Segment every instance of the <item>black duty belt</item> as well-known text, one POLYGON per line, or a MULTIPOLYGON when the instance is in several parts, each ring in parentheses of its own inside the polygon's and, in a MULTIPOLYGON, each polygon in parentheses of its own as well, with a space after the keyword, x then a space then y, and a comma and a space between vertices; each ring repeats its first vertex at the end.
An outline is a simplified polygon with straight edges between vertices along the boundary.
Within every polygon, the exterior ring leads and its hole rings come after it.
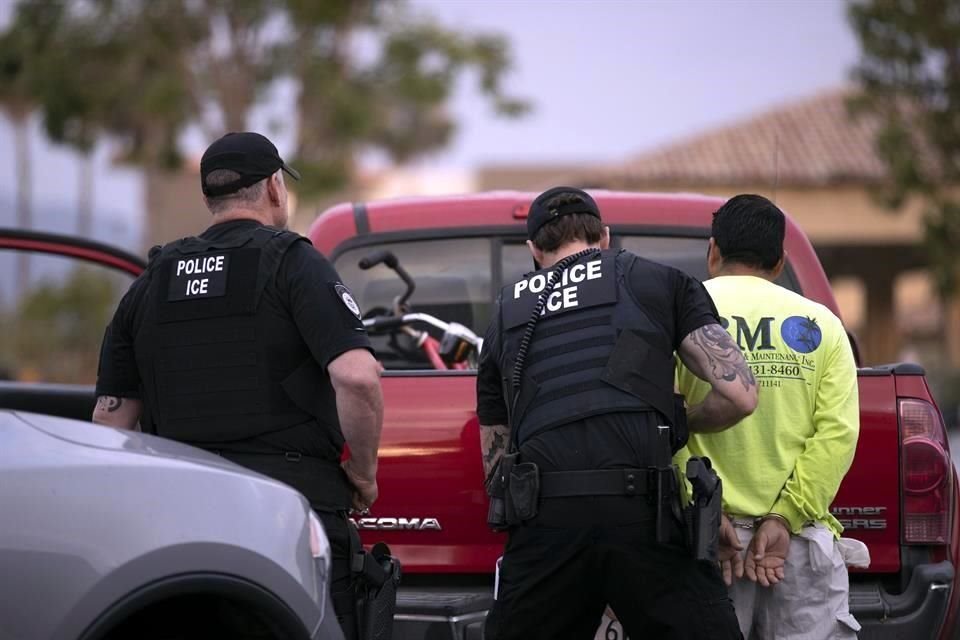
POLYGON ((645 468, 641 469, 624 469, 548 472, 540 473, 540 498, 604 496, 640 496, 655 493, 657 469, 645 468))
POLYGON ((314 460, 332 464, 328 461, 304 455, 298 452, 241 452, 229 450, 207 449, 211 453, 230 459, 235 457, 255 459, 262 458, 266 456, 277 460, 281 458, 287 462, 298 463, 304 460, 309 462, 314 460))

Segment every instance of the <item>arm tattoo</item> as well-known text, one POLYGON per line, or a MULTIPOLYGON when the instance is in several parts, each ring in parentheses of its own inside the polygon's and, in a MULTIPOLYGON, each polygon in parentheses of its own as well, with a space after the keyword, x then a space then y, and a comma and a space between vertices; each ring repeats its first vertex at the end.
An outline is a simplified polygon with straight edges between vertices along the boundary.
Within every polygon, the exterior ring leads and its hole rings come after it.
POLYGON ((123 398, 111 396, 99 396, 97 404, 97 409, 111 413, 115 412, 120 409, 123 403, 123 398))
POLYGON ((488 476, 501 456, 506 451, 510 436, 510 428, 505 425, 480 425, 480 429, 481 451, 484 465, 485 475, 488 476))
POLYGON ((744 359, 741 352, 728 333, 720 325, 710 324, 702 327, 691 334, 692 340, 706 355, 715 379, 731 382, 739 378, 747 391, 757 383, 751 369, 744 359))
POLYGON ((486 464, 492 464, 498 451, 502 451, 505 447, 505 436, 501 433, 493 433, 494 440, 490 448, 484 455, 484 460, 486 464))

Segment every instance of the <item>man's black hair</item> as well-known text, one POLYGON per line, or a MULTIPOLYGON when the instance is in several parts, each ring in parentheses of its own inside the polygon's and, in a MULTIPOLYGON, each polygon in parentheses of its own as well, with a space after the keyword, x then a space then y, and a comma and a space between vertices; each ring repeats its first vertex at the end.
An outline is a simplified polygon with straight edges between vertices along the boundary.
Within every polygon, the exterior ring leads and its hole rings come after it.
POLYGON ((776 205, 763 196, 752 194, 742 194, 732 198, 725 203, 714 213, 711 233, 724 261, 728 263, 738 263, 770 272, 784 256, 783 246, 785 234, 785 215, 776 205))

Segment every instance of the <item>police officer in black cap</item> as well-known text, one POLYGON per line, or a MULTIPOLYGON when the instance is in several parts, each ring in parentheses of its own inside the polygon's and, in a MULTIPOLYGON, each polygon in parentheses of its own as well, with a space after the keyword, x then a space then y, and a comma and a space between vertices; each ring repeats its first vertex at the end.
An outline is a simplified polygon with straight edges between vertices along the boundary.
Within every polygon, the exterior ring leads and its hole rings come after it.
POLYGON ((669 460, 684 440, 683 410, 674 397, 674 353, 713 389, 702 404, 689 408, 688 429, 702 432, 723 430, 754 410, 758 386, 739 349, 721 326, 713 303, 700 283, 681 272, 609 246, 609 228, 602 224, 598 205, 586 191, 558 186, 535 198, 527 218, 529 246, 538 270, 503 289, 482 350, 477 382, 481 443, 492 501, 491 524, 509 530, 494 606, 487 619, 484 638, 592 638, 608 602, 632 638, 740 638, 737 621, 716 564, 695 559, 687 548, 679 508, 679 486, 669 460))
POLYGON ((213 451, 239 464, 289 484, 305 495, 323 523, 332 548, 332 592, 334 605, 348 638, 352 636, 354 607, 348 554, 358 535, 346 518, 347 509, 367 510, 377 498, 377 454, 382 423, 382 402, 378 366, 361 321, 359 308, 329 262, 303 237, 285 229, 288 219, 284 172, 298 180, 300 175, 284 163, 273 144, 261 134, 246 132, 227 134, 208 147, 201 160, 201 187, 213 224, 199 236, 185 238, 152 250, 148 267, 123 298, 105 335, 99 366, 94 422, 120 428, 141 430, 213 451), (339 464, 345 441, 350 446, 350 459, 339 464))

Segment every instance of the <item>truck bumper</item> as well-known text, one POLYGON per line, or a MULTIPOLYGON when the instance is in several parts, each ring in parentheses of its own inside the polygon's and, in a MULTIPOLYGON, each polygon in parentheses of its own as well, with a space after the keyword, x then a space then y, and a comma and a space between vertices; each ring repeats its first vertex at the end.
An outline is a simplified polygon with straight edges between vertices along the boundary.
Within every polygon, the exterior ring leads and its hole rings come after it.
MULTIPOLYGON (((859 635, 860 640, 880 640, 910 638, 938 638, 945 622, 956 571, 949 561, 916 566, 906 589, 900 594, 891 594, 875 583, 853 583, 850 587, 850 610, 863 627, 859 635)), ((452 590, 441 587, 403 588, 399 590, 393 637, 400 640, 442 639, 457 640, 481 640, 484 619, 493 602, 491 588, 461 589, 452 590)))
POLYGON ((453 591, 448 588, 435 587, 406 588, 401 586, 398 592, 397 609, 394 618, 393 638, 399 640, 481 640, 485 617, 493 602, 492 588, 464 588, 453 591))
POLYGON ((935 564, 918 565, 914 570, 907 587, 901 594, 889 594, 877 584, 865 583, 852 583, 850 590, 850 610, 863 627, 859 637, 863 640, 883 640, 895 638, 937 638, 945 621, 956 571, 950 562, 945 561, 935 564))

